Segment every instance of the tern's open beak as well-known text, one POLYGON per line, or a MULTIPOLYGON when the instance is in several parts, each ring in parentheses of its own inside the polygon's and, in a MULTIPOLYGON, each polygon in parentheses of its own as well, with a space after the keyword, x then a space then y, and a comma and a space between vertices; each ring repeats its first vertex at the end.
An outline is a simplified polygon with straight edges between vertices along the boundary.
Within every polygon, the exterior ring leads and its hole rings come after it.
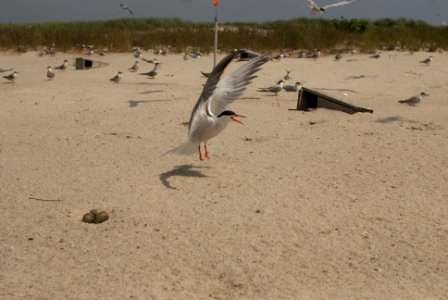
POLYGON ((236 117, 245 118, 245 116, 240 115, 236 114, 231 117, 229 118, 232 120, 243 125, 245 124, 240 121, 241 120, 236 119, 236 117))

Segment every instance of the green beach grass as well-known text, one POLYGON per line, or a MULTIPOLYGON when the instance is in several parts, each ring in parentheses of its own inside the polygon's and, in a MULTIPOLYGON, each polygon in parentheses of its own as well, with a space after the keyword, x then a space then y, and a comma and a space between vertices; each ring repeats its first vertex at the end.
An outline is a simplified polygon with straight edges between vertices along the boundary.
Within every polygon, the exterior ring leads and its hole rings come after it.
MULTIPOLYGON (((398 46, 408 51, 448 49, 448 27, 436 27, 421 21, 405 19, 384 19, 373 21, 362 19, 342 19, 332 20, 301 18, 285 21, 277 21, 254 23, 228 23, 220 25, 219 42, 219 49, 248 48, 255 50, 272 51, 283 49, 310 49, 317 48, 328 51, 357 48, 365 52, 377 49, 393 49, 398 46)), ((37 50, 44 46, 54 45, 59 51, 70 51, 80 44, 93 44, 98 48, 103 48, 117 52, 128 51, 134 46, 150 49, 170 45, 174 52, 184 52, 189 47, 200 48, 207 53, 213 43, 214 23, 196 23, 174 19, 150 19, 121 19, 86 22, 61 22, 30 24, 0 24, 0 50, 14 50, 22 51, 37 50)))

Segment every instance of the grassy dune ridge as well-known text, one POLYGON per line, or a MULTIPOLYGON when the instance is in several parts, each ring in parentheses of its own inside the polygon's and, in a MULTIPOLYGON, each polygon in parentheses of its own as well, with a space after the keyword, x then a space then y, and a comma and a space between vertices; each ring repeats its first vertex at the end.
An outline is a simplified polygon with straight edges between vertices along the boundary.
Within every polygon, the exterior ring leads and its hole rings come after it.
MULTIPOLYGON (((360 19, 340 19, 330 20, 302 18, 284 21, 275 21, 256 23, 228 23, 220 25, 219 49, 246 48, 257 50, 302 49, 318 48, 325 50, 356 48, 365 51, 381 48, 386 49, 394 49, 397 45, 404 49, 414 51, 421 49, 433 51, 437 49, 448 49, 448 27, 436 27, 421 21, 405 19, 382 19, 375 21, 360 19)), ((149 49, 169 44, 175 52, 183 52, 188 47, 198 47, 207 52, 213 44, 214 23, 196 23, 175 19, 163 19, 149 18, 147 19, 121 19, 85 22, 59 22, 35 24, 0 24, 0 46, 2 50, 15 49, 19 51, 35 50, 40 47, 54 44, 60 50, 66 51, 72 49, 78 44, 93 44, 98 48, 106 48, 112 51, 128 51, 133 45, 149 49)))

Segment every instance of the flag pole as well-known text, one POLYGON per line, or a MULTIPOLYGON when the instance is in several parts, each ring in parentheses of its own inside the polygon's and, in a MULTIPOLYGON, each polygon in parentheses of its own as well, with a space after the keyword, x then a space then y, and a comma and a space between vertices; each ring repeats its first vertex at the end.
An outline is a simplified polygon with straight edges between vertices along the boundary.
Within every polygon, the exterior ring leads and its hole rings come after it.
POLYGON ((216 65, 217 54, 218 42, 218 1, 215 0, 214 2, 215 12, 215 24, 214 41, 214 68, 216 65))

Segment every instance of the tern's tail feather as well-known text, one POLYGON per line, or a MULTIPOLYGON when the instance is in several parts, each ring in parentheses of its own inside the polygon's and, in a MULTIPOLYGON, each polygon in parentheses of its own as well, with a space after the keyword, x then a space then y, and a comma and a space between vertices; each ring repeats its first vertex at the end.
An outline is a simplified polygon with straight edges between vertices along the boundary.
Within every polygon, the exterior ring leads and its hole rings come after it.
POLYGON ((193 155, 198 152, 197 147, 198 145, 189 141, 186 142, 171 150, 165 153, 164 155, 170 154, 183 155, 193 155))

